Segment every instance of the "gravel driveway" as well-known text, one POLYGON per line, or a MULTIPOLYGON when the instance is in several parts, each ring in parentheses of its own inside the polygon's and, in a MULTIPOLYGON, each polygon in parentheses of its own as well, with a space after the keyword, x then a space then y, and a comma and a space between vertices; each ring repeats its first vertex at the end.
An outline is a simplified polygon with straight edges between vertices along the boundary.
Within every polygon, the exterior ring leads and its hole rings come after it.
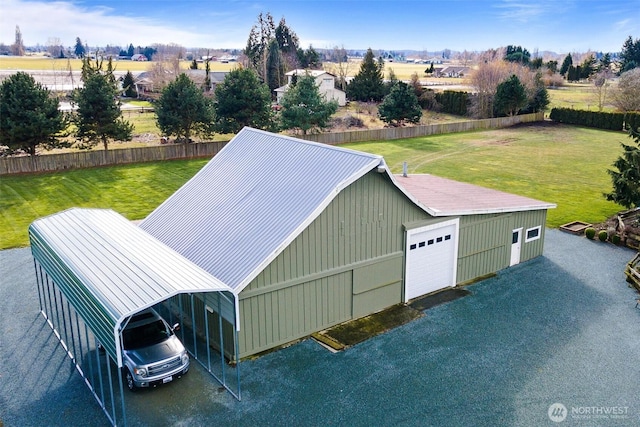
MULTIPOLYGON (((225 393, 195 362, 189 375, 166 386, 127 396, 127 416, 130 425, 300 425, 329 425, 540 426, 549 425, 590 426, 638 425, 640 421, 640 308, 635 308, 636 291, 627 287, 622 270, 634 253, 630 250, 549 229, 544 256, 503 271, 495 277, 467 287, 472 295, 426 310, 426 316, 336 354, 331 353, 310 339, 256 359, 241 363, 242 402, 225 393)), ((39 315, 33 267, 29 248, 0 252, 0 426, 32 426, 107 425, 106 419, 39 315)))

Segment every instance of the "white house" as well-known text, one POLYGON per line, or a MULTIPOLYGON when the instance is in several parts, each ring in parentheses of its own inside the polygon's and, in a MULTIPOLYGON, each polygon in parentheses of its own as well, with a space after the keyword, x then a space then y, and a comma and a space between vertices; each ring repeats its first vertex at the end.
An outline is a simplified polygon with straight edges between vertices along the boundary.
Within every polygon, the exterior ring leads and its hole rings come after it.
POLYGON ((280 103, 284 94, 289 88, 292 82, 294 76, 302 76, 308 74, 314 77, 319 89, 320 94, 324 95, 327 101, 336 100, 339 106, 346 106, 346 95, 344 91, 335 88, 335 77, 334 75, 322 70, 311 70, 297 69, 286 73, 288 83, 285 85, 276 89, 277 102, 280 103))

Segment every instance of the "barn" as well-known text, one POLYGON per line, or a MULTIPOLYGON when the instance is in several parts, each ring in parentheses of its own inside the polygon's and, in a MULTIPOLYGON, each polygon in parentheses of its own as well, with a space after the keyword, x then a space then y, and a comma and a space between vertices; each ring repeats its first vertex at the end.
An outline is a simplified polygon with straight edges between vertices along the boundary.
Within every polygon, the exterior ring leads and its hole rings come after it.
MULTIPOLYGON (((189 181, 140 223, 140 228, 228 286, 235 299, 236 325, 200 299, 191 299, 195 323, 202 322, 200 313, 211 312, 211 319, 221 319, 222 347, 227 358, 245 357, 268 350, 340 323, 376 312, 390 306, 475 279, 542 254, 547 209, 556 205, 428 175, 394 176, 380 156, 245 128, 189 181)), ((197 330, 207 329, 208 325, 195 324, 197 330)), ((190 304, 188 295, 182 295, 186 304, 190 304)))

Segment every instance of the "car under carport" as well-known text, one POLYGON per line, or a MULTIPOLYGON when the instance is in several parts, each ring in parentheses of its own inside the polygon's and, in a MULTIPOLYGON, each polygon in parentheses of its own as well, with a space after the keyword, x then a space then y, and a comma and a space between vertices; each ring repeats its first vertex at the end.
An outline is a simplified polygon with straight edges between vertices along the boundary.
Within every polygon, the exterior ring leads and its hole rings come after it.
MULTIPOLYGON (((240 377, 238 365, 227 364, 224 353, 216 350, 224 348, 223 320, 233 325, 237 335, 237 300, 229 287, 112 210, 74 208, 34 221, 28 229, 37 281, 40 311, 111 423, 126 425, 126 408, 122 377, 119 373, 123 367, 122 348, 122 330, 132 316, 152 306, 172 322, 175 318, 187 326, 181 330, 181 339, 190 354, 236 398, 240 400, 240 377), (199 303, 206 306, 203 319, 196 319, 194 307, 199 303), (212 330, 211 325, 219 325, 219 331, 212 330)), ((234 359, 238 354, 236 345, 234 359)))

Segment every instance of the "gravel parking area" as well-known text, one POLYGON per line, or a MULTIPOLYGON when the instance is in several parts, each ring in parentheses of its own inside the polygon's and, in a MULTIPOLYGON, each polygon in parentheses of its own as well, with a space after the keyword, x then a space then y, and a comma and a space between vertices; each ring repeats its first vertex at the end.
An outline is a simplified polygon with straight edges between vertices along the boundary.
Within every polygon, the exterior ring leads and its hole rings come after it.
MULTIPOLYGON (((158 389, 127 395, 127 414, 129 425, 243 425, 354 426, 399 425, 543 426, 547 425, 592 426, 640 425, 640 363, 640 308, 635 308, 636 291, 627 286, 622 269, 633 256, 634 251, 548 229, 544 256, 500 272, 496 277, 469 286, 470 295, 425 310, 425 316, 335 354, 309 339, 259 358, 241 363, 242 401, 236 401, 194 362, 188 376, 158 389)), ((0 426, 31 426, 108 425, 106 419, 39 314, 31 251, 27 248, 0 252, 0 426)))

